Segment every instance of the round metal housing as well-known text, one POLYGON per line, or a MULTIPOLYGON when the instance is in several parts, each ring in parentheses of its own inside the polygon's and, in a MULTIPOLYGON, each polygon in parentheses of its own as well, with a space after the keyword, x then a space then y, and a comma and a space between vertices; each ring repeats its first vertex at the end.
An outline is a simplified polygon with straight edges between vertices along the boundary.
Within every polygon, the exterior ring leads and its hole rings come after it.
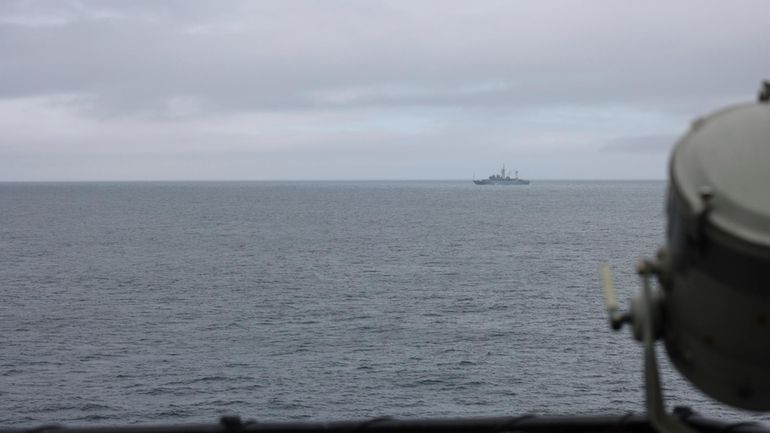
POLYGON ((751 104, 728 108, 694 122, 691 129, 676 145, 671 161, 667 209, 668 217, 668 270, 661 278, 663 289, 663 336, 668 353, 674 364, 687 378, 706 393, 719 400, 737 407, 753 410, 770 410, 770 106, 766 104, 751 104))

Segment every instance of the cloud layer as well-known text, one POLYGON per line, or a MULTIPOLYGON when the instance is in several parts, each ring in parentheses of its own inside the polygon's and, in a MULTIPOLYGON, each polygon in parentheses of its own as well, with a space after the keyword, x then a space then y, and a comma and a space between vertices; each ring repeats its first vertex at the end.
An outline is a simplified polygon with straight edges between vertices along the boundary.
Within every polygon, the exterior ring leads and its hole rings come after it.
POLYGON ((461 178, 495 169, 503 161, 534 178, 663 178, 667 149, 664 141, 682 132, 692 116, 730 102, 749 99, 770 65, 763 53, 770 38, 765 28, 763 2, 716 3, 693 2, 628 4, 609 1, 572 2, 443 1, 365 2, 335 0, 319 2, 289 0, 277 2, 117 1, 7 2, 0 4, 0 172, 0 180, 111 179, 257 179, 300 178, 461 178), (643 146, 644 137, 658 137, 655 145, 643 146))

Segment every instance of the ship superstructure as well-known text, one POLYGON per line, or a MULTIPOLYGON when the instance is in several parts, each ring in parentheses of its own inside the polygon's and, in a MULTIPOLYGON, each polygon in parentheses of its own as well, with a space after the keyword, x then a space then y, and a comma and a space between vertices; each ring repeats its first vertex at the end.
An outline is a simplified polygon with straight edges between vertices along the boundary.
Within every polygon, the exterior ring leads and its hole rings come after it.
POLYGON ((505 164, 503 165, 501 170, 499 174, 495 174, 490 176, 486 179, 478 180, 472 180, 477 185, 529 185, 531 181, 527 180, 518 178, 518 171, 515 171, 515 174, 513 178, 506 174, 505 164))

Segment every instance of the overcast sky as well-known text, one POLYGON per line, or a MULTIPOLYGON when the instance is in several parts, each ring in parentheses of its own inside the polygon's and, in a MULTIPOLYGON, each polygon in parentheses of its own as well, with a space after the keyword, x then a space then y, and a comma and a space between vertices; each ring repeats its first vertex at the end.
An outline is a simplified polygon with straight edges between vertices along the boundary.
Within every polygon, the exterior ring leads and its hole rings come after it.
POLYGON ((5 1, 0 2, 0 180, 388 179, 466 179, 490 175, 502 164, 531 179, 664 179, 671 146, 694 117, 730 103, 753 100, 761 79, 770 77, 770 5, 766 2, 664 1, 373 1, 357 0, 299 1, 5 1))

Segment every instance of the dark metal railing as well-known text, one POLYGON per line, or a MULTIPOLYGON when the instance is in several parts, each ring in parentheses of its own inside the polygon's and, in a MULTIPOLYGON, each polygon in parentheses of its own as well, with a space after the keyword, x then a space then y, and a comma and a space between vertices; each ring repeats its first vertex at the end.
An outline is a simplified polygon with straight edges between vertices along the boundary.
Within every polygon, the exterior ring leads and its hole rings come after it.
MULTIPOLYGON (((57 425, 48 425, 29 428, 0 428, 0 433, 472 433, 496 433, 501 432, 536 433, 656 433, 646 416, 637 414, 620 415, 566 416, 537 416, 531 415, 515 417, 425 419, 419 420, 401 420, 389 418, 379 418, 355 421, 317 422, 269 422, 243 421, 237 417, 224 417, 216 424, 124 426, 68 427, 57 425)), ((673 415, 682 422, 703 433, 770 433, 770 429, 760 423, 731 423, 702 417, 687 409, 678 408, 673 415)))

